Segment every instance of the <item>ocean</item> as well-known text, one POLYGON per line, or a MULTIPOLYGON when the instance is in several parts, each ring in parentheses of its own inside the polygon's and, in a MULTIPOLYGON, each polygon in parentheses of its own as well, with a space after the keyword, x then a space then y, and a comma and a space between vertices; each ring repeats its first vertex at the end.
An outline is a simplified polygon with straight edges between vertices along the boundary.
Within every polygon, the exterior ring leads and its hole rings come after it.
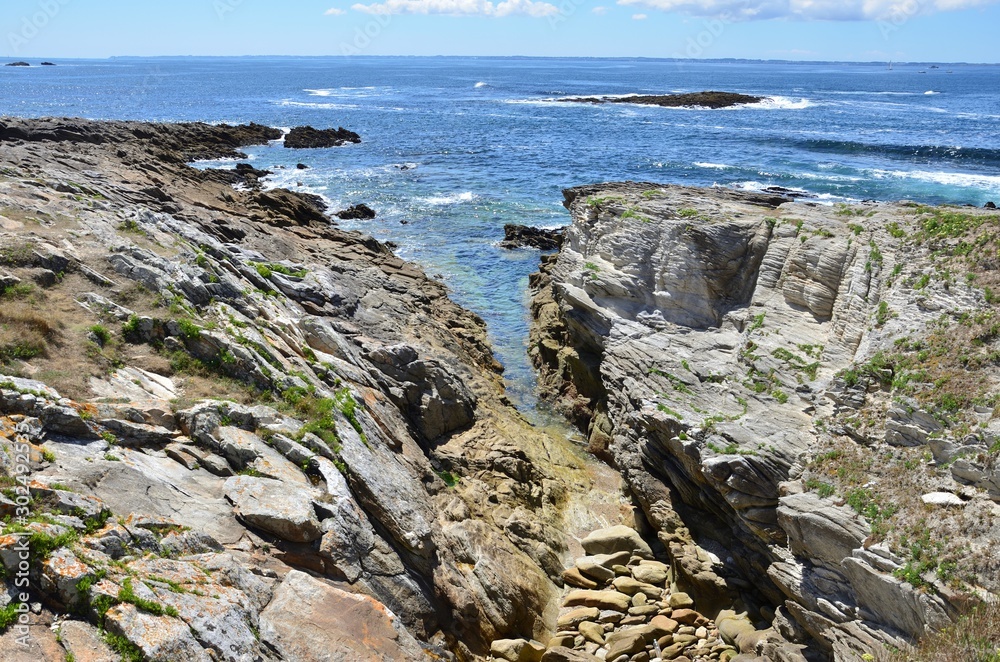
POLYGON ((486 319, 498 358, 506 365, 510 396, 527 413, 537 407, 534 377, 526 356, 528 328, 527 278, 538 267, 538 251, 499 249, 506 222, 554 228, 570 221, 562 205, 562 188, 603 181, 637 180, 758 190, 772 185, 798 190, 825 204, 870 199, 982 205, 1000 198, 1000 66, 952 64, 871 64, 611 59, 433 58, 255 58, 55 59, 57 67, 0 67, 0 115, 55 116, 163 121, 256 122, 285 127, 309 124, 320 128, 343 126, 361 134, 364 143, 330 150, 286 150, 279 143, 246 149, 255 168, 276 168, 270 183, 324 195, 334 211, 362 201, 378 211, 377 220, 339 223, 397 244, 399 256, 415 261, 448 285, 454 298, 486 319), (713 110, 563 103, 563 97, 691 92, 711 89, 765 96, 769 100, 750 106, 713 110))

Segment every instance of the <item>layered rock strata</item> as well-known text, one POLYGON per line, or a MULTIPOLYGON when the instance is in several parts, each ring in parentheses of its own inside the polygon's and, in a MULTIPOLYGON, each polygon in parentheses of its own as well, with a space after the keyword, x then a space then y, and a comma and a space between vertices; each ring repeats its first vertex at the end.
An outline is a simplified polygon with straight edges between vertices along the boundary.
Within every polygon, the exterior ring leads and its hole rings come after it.
POLYGON ((560 254, 544 259, 534 282, 532 353, 548 397, 588 435, 592 451, 617 467, 669 555, 676 587, 690 594, 707 618, 732 608, 799 649, 773 641, 756 652, 772 659, 860 659, 890 645, 901 646, 950 623, 961 612, 980 601, 994 601, 997 589, 997 476, 1000 423, 994 416, 997 378, 996 230, 1000 217, 973 208, 930 208, 910 203, 823 206, 735 192, 627 183, 576 188, 565 193, 573 221, 560 254))
POLYGON ((498 637, 548 637, 555 631, 564 564, 580 551, 573 534, 628 517, 629 507, 616 495, 597 505, 590 488, 608 476, 584 463, 563 441, 532 428, 507 402, 482 319, 449 301, 445 288, 371 238, 335 228, 315 197, 233 181, 262 171, 200 171, 185 165, 193 159, 241 158, 239 147, 280 137, 271 127, 0 119, 0 423, 0 515, 7 517, 0 545, 6 589, 0 596, 3 613, 16 615, 25 599, 13 588, 20 544, 29 540, 30 648, 20 648, 16 628, 0 640, 5 659, 46 660, 82 659, 213 660, 354 660, 481 659, 498 637))

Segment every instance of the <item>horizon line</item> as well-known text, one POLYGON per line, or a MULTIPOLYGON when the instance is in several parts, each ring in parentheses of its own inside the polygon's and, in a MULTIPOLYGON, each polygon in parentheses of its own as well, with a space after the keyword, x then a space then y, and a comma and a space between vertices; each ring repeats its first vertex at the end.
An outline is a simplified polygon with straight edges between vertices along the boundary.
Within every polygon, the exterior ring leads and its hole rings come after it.
POLYGON ((702 63, 725 63, 740 62, 786 64, 826 64, 875 65, 887 62, 900 65, 942 64, 960 66, 998 66, 1000 62, 941 61, 927 60, 798 60, 730 57, 724 58, 690 58, 635 56, 521 55, 356 55, 333 54, 317 55, 244 54, 240 55, 209 55, 188 54, 184 55, 115 55, 100 57, 90 57, 68 56, 64 57, 26 56, 6 57, 12 61, 24 61, 31 59, 50 61, 58 60, 69 61, 107 61, 119 59, 280 59, 338 59, 342 60, 387 58, 428 59, 467 59, 548 60, 618 60, 702 63))

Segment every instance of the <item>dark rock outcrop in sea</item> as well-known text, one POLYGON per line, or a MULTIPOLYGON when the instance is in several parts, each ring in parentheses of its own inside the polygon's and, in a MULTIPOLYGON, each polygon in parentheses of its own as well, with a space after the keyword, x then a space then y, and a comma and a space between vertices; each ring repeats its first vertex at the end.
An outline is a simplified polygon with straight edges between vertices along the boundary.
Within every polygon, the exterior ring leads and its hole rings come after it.
POLYGON ((763 102, 766 98, 736 93, 713 91, 695 93, 660 95, 635 95, 620 97, 584 97, 560 99, 565 102, 605 104, 603 103, 620 103, 650 105, 665 107, 694 107, 716 109, 763 102))
POLYGON ((1000 588, 997 505, 1000 501, 1000 422, 995 405, 1000 373, 995 359, 1000 347, 993 320, 999 316, 997 256, 1000 215, 975 208, 932 208, 911 203, 824 206, 788 203, 754 194, 624 182, 572 189, 565 196, 574 219, 559 255, 543 258, 543 270, 532 278, 534 325, 530 350, 547 397, 588 435, 591 451, 614 462, 659 541, 669 550, 675 590, 685 591, 708 619, 732 609, 768 629, 733 641, 745 655, 767 660, 877 659, 887 646, 900 647, 948 626, 977 604, 996 602, 1000 588))
POLYGON ((361 139, 358 134, 341 127, 336 129, 316 129, 310 126, 295 127, 285 136, 285 148, 322 148, 337 147, 352 143, 360 143, 361 139))
POLYGON ((565 229, 543 229, 507 223, 504 227, 505 239, 501 242, 500 247, 507 248, 531 247, 546 251, 557 250, 561 247, 565 233, 565 229))
POLYGON ((376 218, 377 214, 374 210, 365 204, 361 203, 350 207, 344 210, 335 213, 334 215, 341 220, 370 220, 376 218))
POLYGON ((17 61, 15 62, 8 63, 4 66, 13 67, 31 67, 30 63, 22 61, 17 61))
POLYGON ((57 66, 55 63, 46 61, 40 64, 40 66, 57 66))
MULTIPOLYGON (((335 228, 311 197, 280 189, 260 191, 187 165, 192 159, 240 158, 240 147, 281 136, 269 127, 0 119, 0 445, 0 515, 17 514, 19 495, 31 503, 24 527, 0 530, 0 556, 6 584, 0 608, 16 609, 17 533, 32 533, 31 602, 43 605, 30 618, 31 647, 22 654, 32 662, 114 658, 98 627, 115 636, 114 645, 138 658, 157 660, 482 660, 495 639, 547 638, 556 631, 563 568, 581 553, 578 540, 603 525, 628 521, 631 510, 594 487, 616 481, 606 468, 585 465, 566 441, 536 430, 508 403, 483 320, 449 300, 446 288, 372 238, 335 228)), ((17 651, 15 629, 0 634, 0 651, 17 651)), ((232 174, 257 177, 261 171, 243 168, 232 174)))

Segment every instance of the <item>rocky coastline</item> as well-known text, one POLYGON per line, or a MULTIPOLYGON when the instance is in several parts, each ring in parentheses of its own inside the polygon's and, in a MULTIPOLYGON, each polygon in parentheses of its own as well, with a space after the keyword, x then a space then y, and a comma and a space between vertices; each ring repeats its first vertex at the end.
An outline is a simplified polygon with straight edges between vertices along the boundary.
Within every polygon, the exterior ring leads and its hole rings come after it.
MULTIPOLYGON (((272 127, 4 118, 0 120, 0 409, 0 650, 10 662, 85 660, 215 661, 428 660, 535 662, 867 662, 949 626, 976 605, 997 603, 1000 439, 997 225, 996 211, 897 203, 826 207, 782 195, 623 182, 566 190, 572 225, 555 234, 512 226, 507 239, 551 251, 531 280, 533 324, 530 349, 544 395, 586 437, 586 449, 527 421, 511 406, 481 318, 450 301, 445 287, 371 237, 339 228, 319 197, 267 186, 268 171, 242 163, 232 170, 195 170, 192 160, 246 158, 240 149, 283 137, 272 127)), ((340 147, 358 134, 337 128, 303 148, 340 147)))
POLYGON ((691 189, 630 182, 570 189, 565 200, 574 218, 559 255, 547 257, 532 282, 534 321, 530 350, 547 397, 587 434, 592 452, 607 459, 621 474, 672 563, 676 587, 689 594, 708 618, 731 609, 767 630, 739 660, 872 660, 951 625, 963 612, 997 602, 996 517, 1000 508, 1000 421, 994 417, 997 378, 991 321, 996 315, 995 213, 971 208, 932 208, 911 203, 827 207, 732 191, 691 189))
POLYGON ((581 552, 578 540, 604 525, 629 523, 632 512, 612 471, 588 462, 565 438, 532 427, 507 401, 482 319, 450 302, 444 287, 370 237, 338 229, 311 195, 247 185, 265 172, 247 167, 232 171, 198 170, 186 164, 197 159, 244 158, 239 148, 276 139, 282 133, 270 127, 0 119, 0 482, 0 553, 6 590, 0 596, 4 660, 327 660, 484 660, 496 639, 525 637, 546 641, 556 632, 563 569, 581 552), (15 590, 19 544, 30 548, 25 578, 30 596, 15 590))

